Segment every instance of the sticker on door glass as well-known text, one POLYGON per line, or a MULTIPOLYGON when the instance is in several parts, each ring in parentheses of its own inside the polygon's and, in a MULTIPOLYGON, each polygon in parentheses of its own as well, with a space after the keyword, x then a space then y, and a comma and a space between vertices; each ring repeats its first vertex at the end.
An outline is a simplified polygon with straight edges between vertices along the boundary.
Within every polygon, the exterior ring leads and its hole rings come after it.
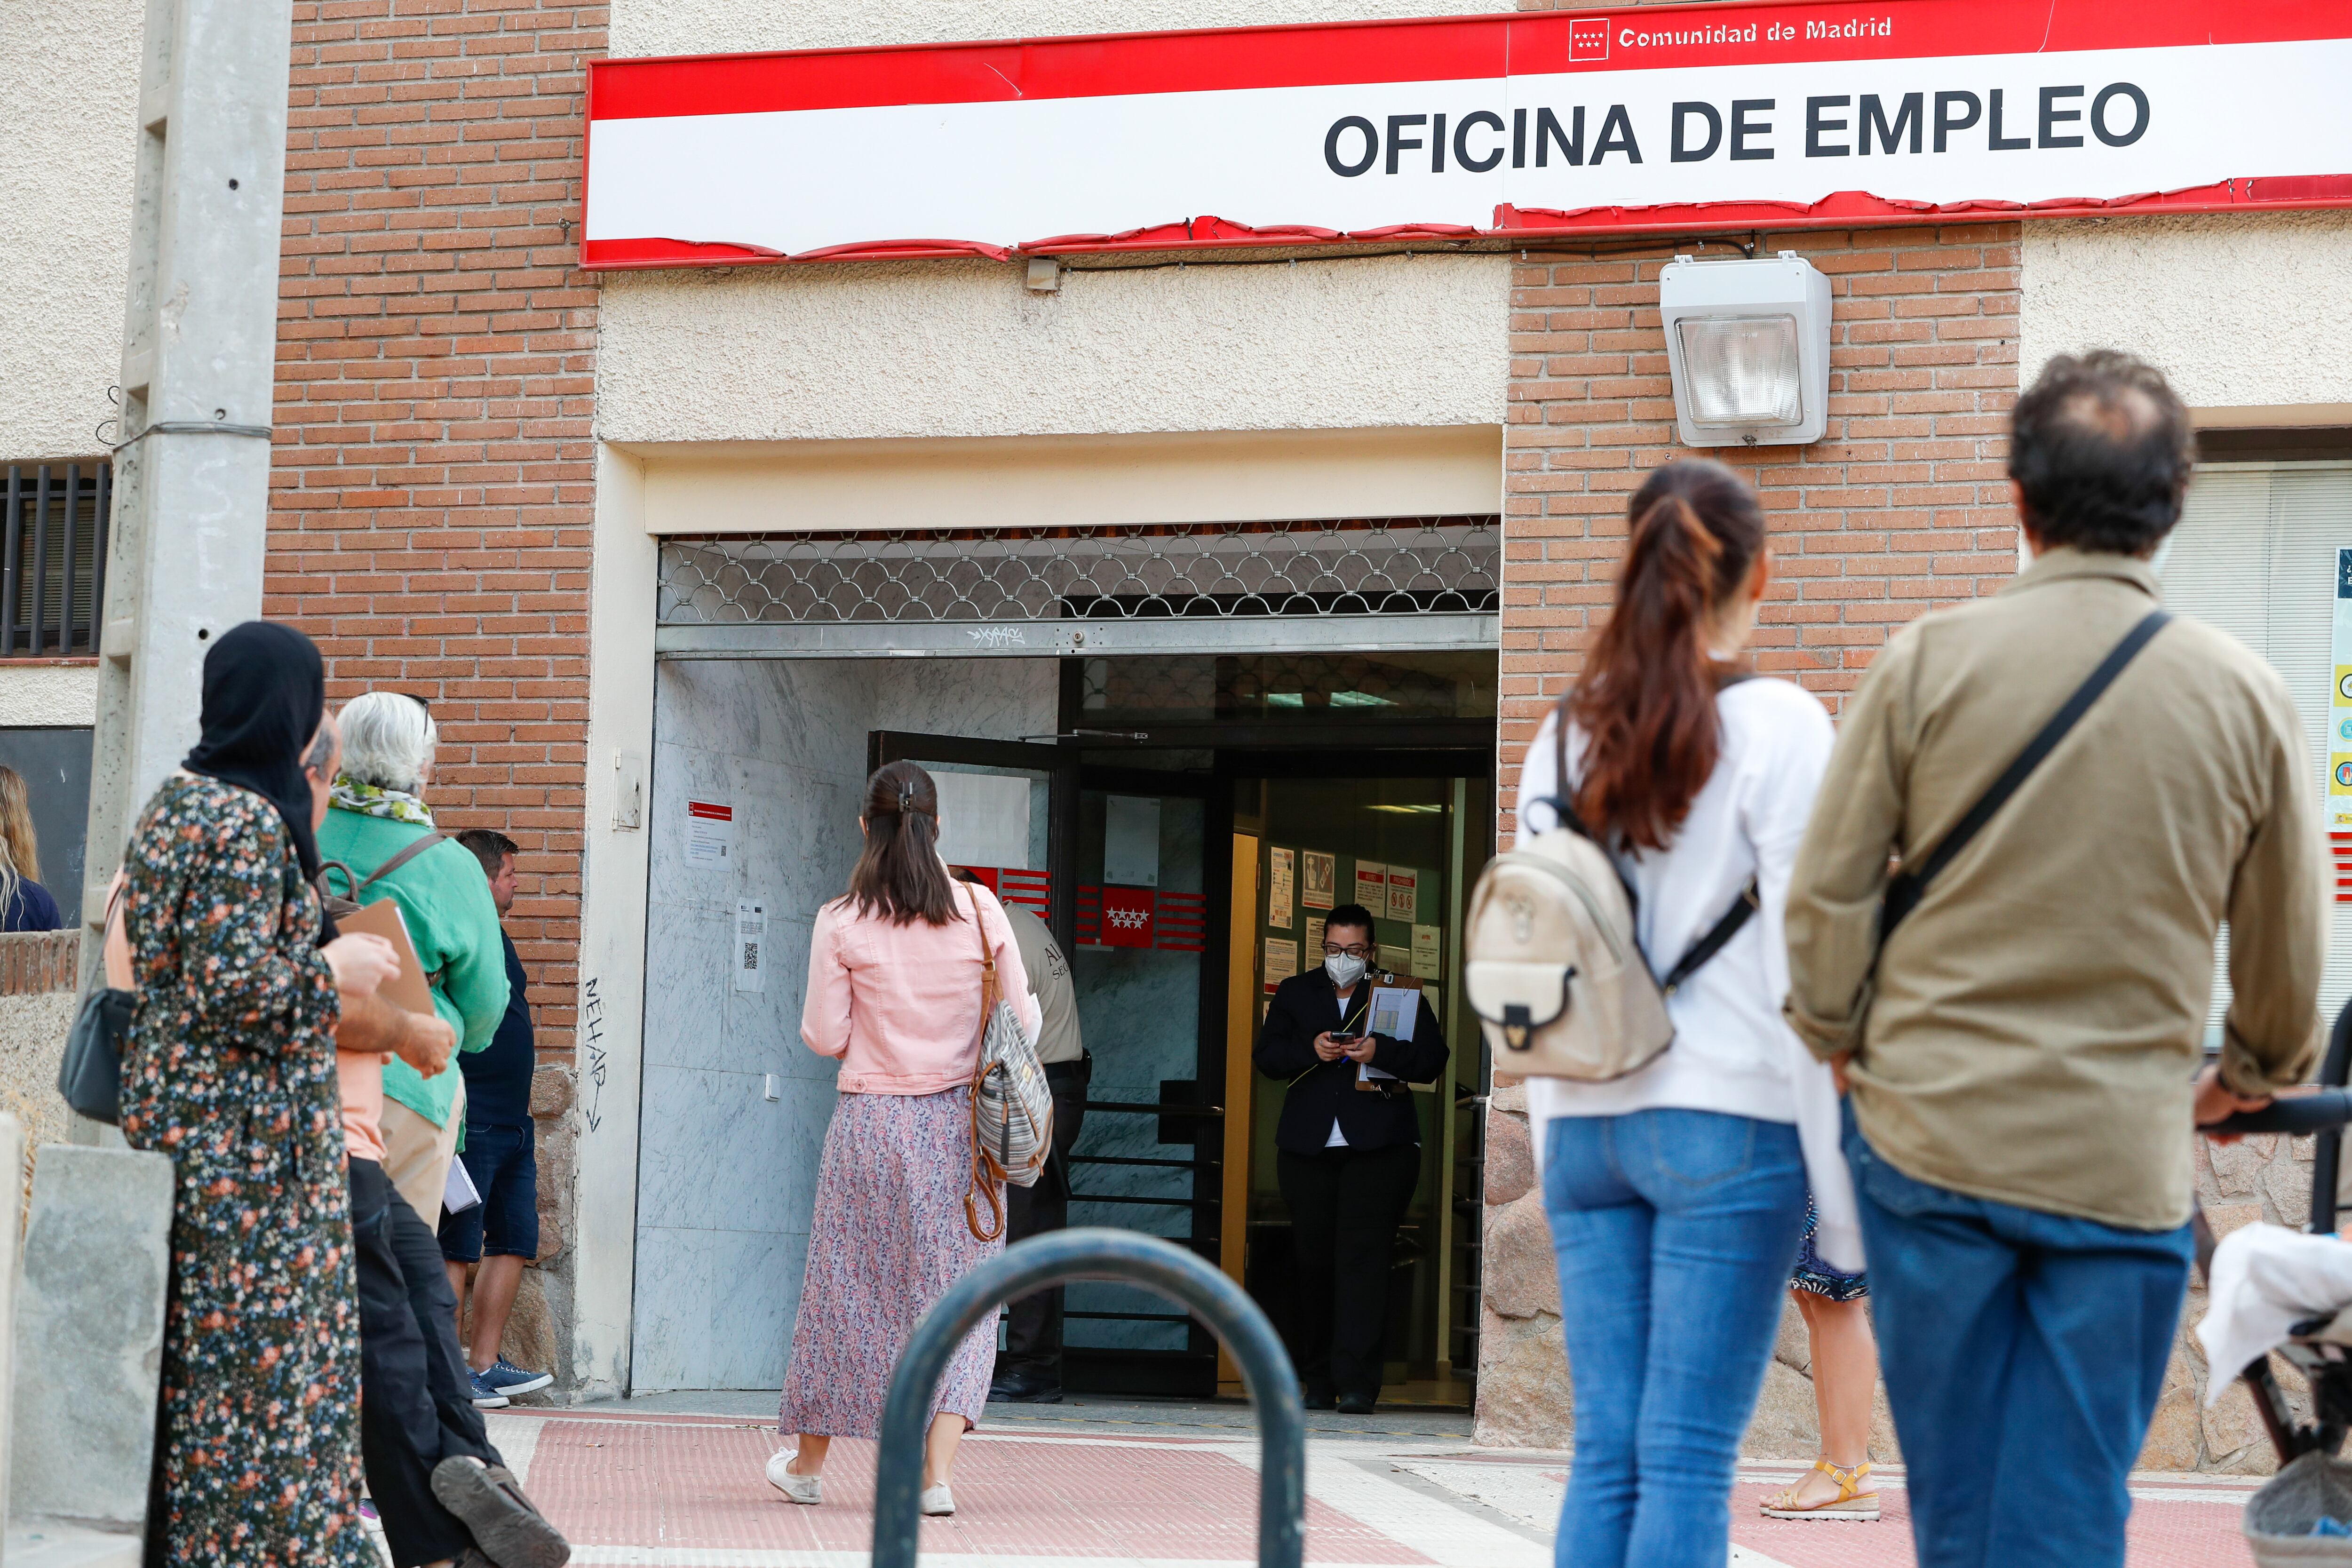
POLYGON ((1294 886, 1296 850, 1285 847, 1269 847, 1267 924, 1270 929, 1289 930, 1294 920, 1294 886))

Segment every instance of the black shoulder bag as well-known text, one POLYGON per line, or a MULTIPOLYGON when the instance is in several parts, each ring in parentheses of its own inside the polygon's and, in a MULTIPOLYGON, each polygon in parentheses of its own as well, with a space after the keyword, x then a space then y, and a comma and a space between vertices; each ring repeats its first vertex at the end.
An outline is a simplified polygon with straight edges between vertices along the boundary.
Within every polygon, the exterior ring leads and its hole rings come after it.
POLYGON ((1967 846, 2056 747, 2133 659, 2170 619, 2168 612, 2158 608, 2147 614, 2103 659, 1931 852, 1920 859, 1916 871, 1907 864, 1890 879, 1882 898, 1878 939, 1881 950, 1891 932, 1918 905, 1927 886, 1967 846))
POLYGON ((109 986, 102 949, 121 914, 122 887, 110 897, 95 982, 85 994, 64 1050, 58 1082, 58 1092, 76 1114, 110 1125, 119 1125, 122 1044, 131 1024, 135 993, 109 986))

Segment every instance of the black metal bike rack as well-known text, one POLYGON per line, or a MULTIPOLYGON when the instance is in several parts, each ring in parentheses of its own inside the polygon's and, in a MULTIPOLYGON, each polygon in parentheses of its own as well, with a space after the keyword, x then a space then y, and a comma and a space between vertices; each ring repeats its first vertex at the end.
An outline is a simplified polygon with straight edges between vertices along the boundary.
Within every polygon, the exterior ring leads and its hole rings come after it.
POLYGON ((871 1568, 915 1568, 919 1549, 920 1478, 934 1393, 949 1362, 967 1334, 997 1313, 999 1303, 1073 1280, 1106 1280, 1140 1285, 1174 1300, 1196 1313, 1232 1353, 1260 1420, 1259 1558, 1260 1568, 1300 1568, 1303 1553, 1305 1416, 1292 1364, 1268 1319, 1238 1285, 1196 1255, 1155 1237, 1104 1226, 1057 1231, 1019 1243, 964 1277, 940 1300, 918 1325, 893 1375, 879 1438, 871 1568))

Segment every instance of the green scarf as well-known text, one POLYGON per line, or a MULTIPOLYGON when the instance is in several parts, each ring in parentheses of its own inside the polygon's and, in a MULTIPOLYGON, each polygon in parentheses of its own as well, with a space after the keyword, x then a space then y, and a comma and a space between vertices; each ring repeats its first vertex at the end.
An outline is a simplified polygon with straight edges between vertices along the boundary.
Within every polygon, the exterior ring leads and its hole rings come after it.
POLYGON ((331 803, 335 807, 364 815, 431 828, 436 826, 430 807, 417 795, 359 782, 340 774, 331 787, 331 803))

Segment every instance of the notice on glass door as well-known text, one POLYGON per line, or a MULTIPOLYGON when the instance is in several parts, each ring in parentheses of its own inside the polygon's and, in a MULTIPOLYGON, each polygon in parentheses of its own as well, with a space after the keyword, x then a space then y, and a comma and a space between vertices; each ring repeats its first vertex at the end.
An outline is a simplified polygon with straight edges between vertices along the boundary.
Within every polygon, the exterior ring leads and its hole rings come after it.
POLYGON ((1270 847, 1269 859, 1267 925, 1270 929, 1289 930, 1294 921, 1295 870, 1296 850, 1285 847, 1270 847))
POLYGON ((1386 909, 1388 868, 1382 864, 1360 860, 1355 863, 1354 900, 1377 918, 1384 914, 1386 909))

